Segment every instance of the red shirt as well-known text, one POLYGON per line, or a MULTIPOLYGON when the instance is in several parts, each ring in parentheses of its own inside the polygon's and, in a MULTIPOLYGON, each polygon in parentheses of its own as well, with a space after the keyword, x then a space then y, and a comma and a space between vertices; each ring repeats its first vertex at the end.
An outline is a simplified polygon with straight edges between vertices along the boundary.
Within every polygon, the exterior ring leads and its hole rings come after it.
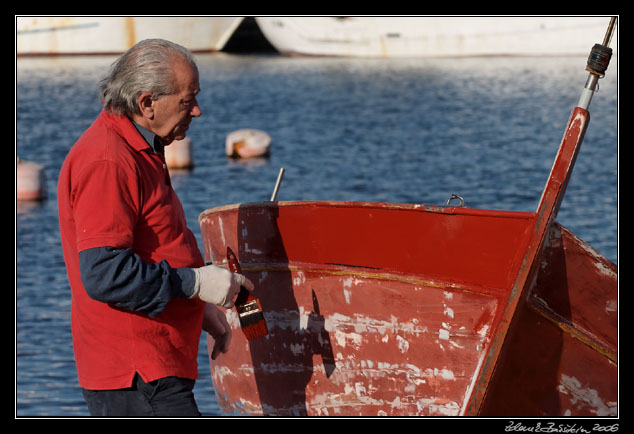
POLYGON ((150 264, 166 260, 172 268, 201 267, 204 263, 194 235, 187 227, 183 208, 170 183, 163 155, 154 152, 127 117, 119 117, 104 111, 71 149, 62 167, 58 182, 58 202, 61 239, 72 295, 71 309, 73 344, 80 387, 93 390, 105 390, 130 387, 136 371, 147 382, 167 376, 176 376, 194 379, 198 377, 197 358, 205 302, 195 299, 172 299, 161 314, 153 319, 143 313, 127 311, 95 300, 88 296, 81 282, 78 254, 82 250, 97 247, 129 248, 145 262, 150 264))

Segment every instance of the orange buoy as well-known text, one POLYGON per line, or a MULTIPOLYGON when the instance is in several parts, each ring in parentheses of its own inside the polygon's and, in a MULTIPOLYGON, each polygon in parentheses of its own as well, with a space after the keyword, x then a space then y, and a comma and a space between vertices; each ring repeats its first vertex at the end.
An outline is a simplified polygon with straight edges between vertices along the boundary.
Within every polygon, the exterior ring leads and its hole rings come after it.
POLYGON ((227 135, 225 144, 226 156, 234 158, 245 158, 265 156, 269 154, 271 138, 266 132, 254 129, 241 129, 232 132, 227 135))
POLYGON ((166 164, 168 168, 177 169, 190 169, 194 167, 193 160, 192 144, 190 139, 187 137, 181 140, 175 140, 169 145, 164 148, 166 164))
POLYGON ((42 200, 46 197, 45 184, 45 177, 44 168, 41 164, 17 159, 16 176, 16 199, 19 201, 33 201, 42 200))

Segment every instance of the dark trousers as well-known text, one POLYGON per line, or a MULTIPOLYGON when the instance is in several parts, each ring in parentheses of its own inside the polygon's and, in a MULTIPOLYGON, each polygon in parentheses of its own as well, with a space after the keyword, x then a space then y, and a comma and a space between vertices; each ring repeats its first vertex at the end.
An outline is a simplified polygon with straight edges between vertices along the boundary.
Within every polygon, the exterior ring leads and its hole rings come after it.
POLYGON ((200 416, 193 394, 194 380, 175 377, 166 377, 147 383, 137 374, 134 379, 132 387, 114 390, 92 390, 82 389, 91 416, 130 417, 189 417, 200 416))

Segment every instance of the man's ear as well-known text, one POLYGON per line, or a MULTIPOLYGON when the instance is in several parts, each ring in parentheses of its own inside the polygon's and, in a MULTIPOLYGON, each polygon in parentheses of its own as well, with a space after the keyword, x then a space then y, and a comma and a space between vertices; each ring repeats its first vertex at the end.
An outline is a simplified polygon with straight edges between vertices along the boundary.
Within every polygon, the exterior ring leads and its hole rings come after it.
POLYGON ((144 92, 139 95, 137 101, 142 117, 149 119, 153 119, 154 115, 154 110, 153 106, 152 93, 150 92, 144 92))

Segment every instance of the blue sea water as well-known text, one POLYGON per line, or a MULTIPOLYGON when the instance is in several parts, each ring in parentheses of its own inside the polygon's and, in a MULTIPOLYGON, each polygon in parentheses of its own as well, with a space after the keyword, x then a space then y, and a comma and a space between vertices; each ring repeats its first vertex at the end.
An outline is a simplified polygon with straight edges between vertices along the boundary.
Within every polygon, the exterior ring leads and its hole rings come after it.
MULTIPOLYGON (((194 144, 194 170, 172 173, 172 183, 182 201, 189 225, 201 243, 198 215, 206 209, 225 204, 269 200, 280 167, 286 171, 277 200, 350 200, 442 204, 455 192, 464 198, 466 206, 475 208, 535 211, 572 109, 576 105, 586 79, 585 58, 570 57, 558 58, 374 59, 290 58, 277 55, 235 55, 221 53, 196 56, 200 72, 202 117, 193 121, 188 134, 194 144), (268 159, 248 162, 229 160, 224 155, 225 134, 240 128, 258 128, 272 136, 272 153, 268 159)), ((19 58, 16 65, 16 153, 23 159, 45 165, 47 200, 34 204, 16 204, 16 416, 88 416, 77 382, 70 330, 70 295, 60 243, 57 215, 56 182, 63 161, 71 146, 101 111, 96 87, 115 57, 19 58)), ((613 262, 618 263, 618 58, 614 58, 590 107, 591 121, 557 220, 613 262)), ((206 341, 201 338, 196 396, 203 416, 220 415, 210 378, 206 341)))

